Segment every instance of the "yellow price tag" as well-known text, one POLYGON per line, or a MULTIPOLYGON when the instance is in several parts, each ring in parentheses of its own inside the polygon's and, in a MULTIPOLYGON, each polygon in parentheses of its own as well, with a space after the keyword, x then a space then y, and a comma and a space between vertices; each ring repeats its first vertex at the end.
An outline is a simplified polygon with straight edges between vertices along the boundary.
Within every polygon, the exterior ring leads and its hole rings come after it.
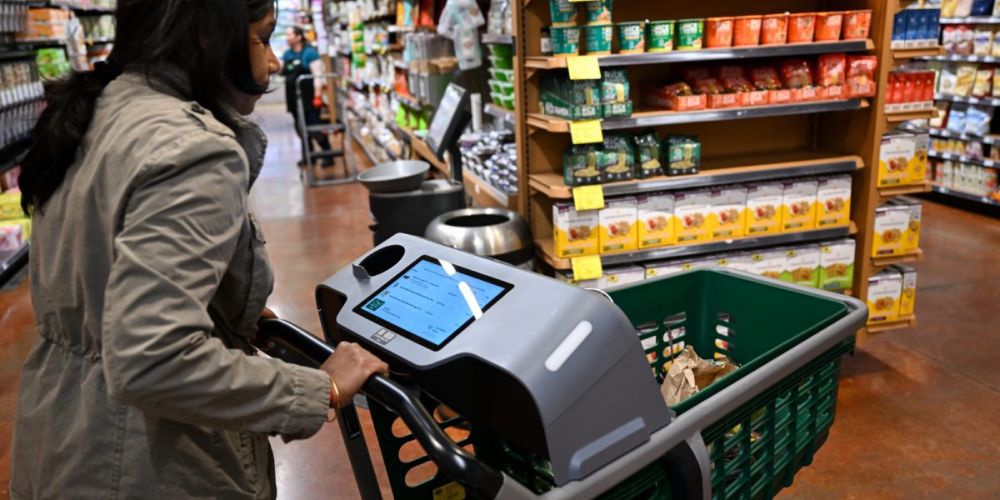
POLYGON ((603 271, 602 262, 600 256, 575 257, 571 261, 573 273, 574 281, 578 282, 599 279, 603 276, 603 271))
POLYGON ((596 56, 568 56, 566 60, 570 78, 572 80, 594 80, 602 78, 600 67, 596 56))
POLYGON ((605 208, 605 200, 603 190, 603 186, 599 185, 593 185, 589 186, 584 186, 573 188, 573 194, 575 209, 578 211, 597 210, 605 208))
POLYGON ((569 122, 572 144, 582 144, 603 143, 603 139, 602 124, 601 120, 588 120, 584 121, 573 121, 569 122))

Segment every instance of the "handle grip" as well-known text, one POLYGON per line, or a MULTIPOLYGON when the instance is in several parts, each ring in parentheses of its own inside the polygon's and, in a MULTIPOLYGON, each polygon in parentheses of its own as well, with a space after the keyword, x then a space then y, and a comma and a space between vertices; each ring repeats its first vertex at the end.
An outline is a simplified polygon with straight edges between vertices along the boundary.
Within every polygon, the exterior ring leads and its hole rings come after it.
MULTIPOLYGON (((419 400, 402 386, 389 378, 379 375, 374 375, 362 385, 362 392, 368 397, 380 403, 401 417, 430 458, 445 475, 458 482, 475 498, 495 498, 503 485, 503 476, 455 444, 442 430, 419 400)), ((304 359, 314 366, 320 366, 334 352, 334 348, 291 322, 275 319, 260 320, 257 334, 253 340, 253 344, 269 355, 291 362, 304 359)))

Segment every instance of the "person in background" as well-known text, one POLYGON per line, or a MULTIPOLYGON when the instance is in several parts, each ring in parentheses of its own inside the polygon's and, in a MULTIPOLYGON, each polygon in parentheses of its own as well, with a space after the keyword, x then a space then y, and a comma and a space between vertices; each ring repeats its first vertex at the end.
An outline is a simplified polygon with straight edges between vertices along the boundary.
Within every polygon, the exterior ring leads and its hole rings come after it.
MULTIPOLYGON (((318 370, 258 355, 251 343, 261 317, 274 317, 264 306, 274 284, 262 233, 248 206, 248 196, 263 166, 267 137, 247 118, 281 66, 269 45, 276 23, 274 0, 133 0, 117 2, 117 40, 108 61, 92 72, 77 72, 47 88, 48 105, 37 123, 20 178, 23 206, 33 219, 30 284, 38 335, 22 367, 12 442, 10 496, 14 499, 268 499, 276 497, 275 465, 268 437, 275 434, 287 440, 311 437, 327 423, 329 408, 347 405, 371 375, 388 373, 388 366, 356 344, 342 343, 318 370)), ((349 492, 328 491, 330 498, 343 498, 349 492)))
MULTIPOLYGON (((332 151, 329 139, 325 133, 314 133, 303 136, 302 125, 299 121, 297 107, 299 97, 303 106, 305 126, 321 124, 320 110, 323 104, 322 97, 322 78, 316 78, 310 81, 303 81, 300 87, 300 94, 296 96, 296 83, 301 75, 319 75, 323 73, 323 63, 316 48, 308 43, 303 29, 299 27, 289 27, 286 32, 286 38, 289 48, 283 55, 283 63, 282 74, 285 79, 286 100, 287 110, 292 114, 295 127, 303 146, 303 158, 299 166, 305 166, 305 148, 315 151, 312 144, 313 139, 319 146, 321 151, 326 152, 332 151)), ((332 158, 323 158, 320 163, 324 167, 332 165, 332 158)))

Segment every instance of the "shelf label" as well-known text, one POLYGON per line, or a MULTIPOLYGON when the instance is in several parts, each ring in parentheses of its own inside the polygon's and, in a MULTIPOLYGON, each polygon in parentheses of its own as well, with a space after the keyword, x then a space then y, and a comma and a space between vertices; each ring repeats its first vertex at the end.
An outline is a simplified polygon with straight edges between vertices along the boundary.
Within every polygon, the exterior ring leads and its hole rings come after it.
POLYGON ((567 56, 567 65, 569 72, 570 80, 593 80, 602 78, 600 67, 596 56, 567 56))
POLYGON ((601 120, 588 120, 584 121, 573 121, 569 122, 572 144, 580 144, 603 143, 603 139, 602 124, 601 120))
POLYGON ((600 256, 587 256, 585 257, 578 257, 571 260, 574 281, 578 282, 599 279, 603 276, 603 271, 602 262, 600 256))
POLYGON ((579 211, 597 210, 605 208, 605 202, 603 189, 603 185, 592 185, 590 186, 584 186, 573 188, 573 194, 575 209, 579 211))

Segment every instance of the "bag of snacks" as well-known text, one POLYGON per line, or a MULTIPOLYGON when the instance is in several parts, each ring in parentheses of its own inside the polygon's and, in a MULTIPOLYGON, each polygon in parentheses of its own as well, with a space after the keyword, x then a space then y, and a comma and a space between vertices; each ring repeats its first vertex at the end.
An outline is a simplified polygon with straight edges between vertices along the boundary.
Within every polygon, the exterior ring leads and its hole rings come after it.
POLYGON ((609 135, 604 138, 604 148, 598 152, 598 166, 601 171, 601 176, 605 182, 625 181, 634 178, 634 152, 631 138, 624 135, 609 135))
POLYGON ((991 93, 992 82, 993 78, 993 70, 989 68, 977 70, 974 85, 972 91, 972 95, 976 97, 985 97, 991 93))
POLYGON ((627 71, 623 69, 607 69, 602 72, 601 86, 600 91, 602 102, 602 113, 604 117, 631 116, 633 108, 630 96, 630 84, 627 71))
POLYGON ((718 79, 725 89, 734 92, 749 92, 755 90, 745 75, 744 69, 740 66, 721 66, 718 71, 718 79))
POLYGON ((807 61, 802 59, 794 59, 783 62, 781 66, 781 73, 785 88, 795 89, 799 89, 813 86, 813 81, 812 72, 807 61))
POLYGON ((706 109, 707 104, 707 96, 704 94, 696 94, 692 88, 686 83, 680 82, 672 84, 654 87, 649 89, 644 93, 647 104, 653 107, 677 111, 686 111, 706 109))
POLYGON ((833 54, 826 54, 819 56, 817 62, 816 83, 818 86, 825 87, 841 85, 845 84, 846 66, 846 55, 842 53, 837 53, 833 54))
POLYGON ((777 71, 772 67, 759 67, 757 68, 753 68, 750 73, 752 82, 755 87, 760 90, 778 90, 782 88, 781 82, 777 71))
POLYGON ((876 80, 877 56, 866 56, 849 56, 847 59, 847 73, 846 77, 847 81, 849 97, 867 97, 874 96, 876 91, 876 80))
POLYGON ((666 158, 666 173, 671 176, 693 174, 698 173, 700 167, 701 153, 701 145, 696 136, 672 135, 667 137, 664 145, 662 149, 666 158))
POLYGON ((954 89, 954 95, 966 97, 970 96, 975 82, 975 78, 977 69, 977 65, 961 65, 957 68, 956 75, 956 81, 954 89))
POLYGON ((598 184, 603 182, 602 174, 597 164, 597 147, 589 145, 575 145, 564 151, 563 160, 564 181, 567 186, 577 186, 593 184, 598 184))
POLYGON ((660 145, 660 141, 654 130, 639 133, 635 138, 635 177, 641 179, 657 176, 664 175, 664 170, 661 162, 660 145))

